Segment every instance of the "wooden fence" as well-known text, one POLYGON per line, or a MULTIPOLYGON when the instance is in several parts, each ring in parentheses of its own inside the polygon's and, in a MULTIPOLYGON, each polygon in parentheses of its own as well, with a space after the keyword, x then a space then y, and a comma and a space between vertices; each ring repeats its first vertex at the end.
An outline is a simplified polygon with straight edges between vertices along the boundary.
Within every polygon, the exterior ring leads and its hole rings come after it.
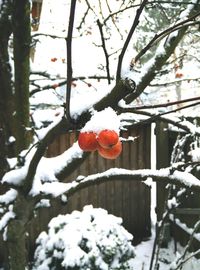
MULTIPOLYGON (((81 210, 86 205, 91 204, 95 207, 100 207, 105 209, 110 213, 123 218, 123 226, 134 236, 134 243, 136 244, 145 238, 151 236, 151 226, 150 211, 151 207, 150 196, 150 188, 143 183, 135 181, 118 180, 116 181, 113 180, 106 183, 97 184, 82 190, 71 196, 68 202, 64 205, 55 201, 51 208, 44 208, 39 211, 37 217, 33 219, 29 225, 27 235, 27 250, 30 261, 32 258, 35 247, 35 241, 41 231, 46 230, 48 222, 54 217, 60 214, 70 213, 74 210, 81 210)), ((96 152, 91 154, 82 164, 81 166, 66 179, 66 183, 72 181, 79 175, 87 175, 99 172, 103 172, 107 169, 115 167, 130 169, 135 169, 150 168, 151 131, 151 125, 140 125, 134 128, 130 128, 122 133, 122 138, 127 138, 130 136, 137 138, 133 141, 127 141, 123 142, 123 150, 121 155, 115 160, 107 160, 99 156, 96 152)), ((49 147, 45 156, 51 157, 56 156, 67 149, 77 140, 78 134, 72 132, 61 136, 54 141, 49 147)), ((0 240, 0 265, 4 260, 5 252, 5 248, 2 240, 0 240)))
MULTIPOLYGON (((170 226, 170 232, 173 237, 179 242, 183 245, 186 245, 190 237, 189 231, 187 227, 190 229, 194 227, 195 223, 199 220, 200 214, 200 202, 199 193, 195 192, 190 192, 189 189, 181 199, 181 203, 177 209, 173 211, 174 218, 169 220, 170 226)), ((167 129, 167 123, 157 123, 156 129, 157 153, 157 169, 170 166, 170 161, 171 155, 178 133, 177 131, 172 131, 167 129)), ((164 208, 165 201, 167 194, 166 185, 161 184, 157 183, 157 214, 158 220, 161 220, 164 208)), ((191 251, 195 250, 200 247, 200 241, 194 237, 193 243, 191 246, 191 251)), ((187 162, 187 154, 189 151, 188 142, 182 150, 185 156, 187 162)), ((198 173, 197 177, 200 178, 200 173, 198 173)))
MULTIPOLYGON (((53 207, 49 209, 41 209, 37 218, 32 221, 29 231, 29 237, 28 248, 31 257, 35 240, 40 232, 46 229, 47 225, 51 218, 60 214, 70 213, 74 210, 81 210, 86 205, 91 204, 95 207, 100 207, 105 209, 110 213, 123 218, 123 225, 129 232, 133 234, 135 244, 147 237, 151 235, 151 228, 150 209, 151 205, 150 200, 150 188, 141 182, 133 181, 120 180, 98 184, 82 190, 73 195, 65 205, 58 203, 54 203, 53 207)), ((75 172, 70 175, 66 180, 68 182, 72 181, 79 175, 86 175, 99 172, 102 172, 109 168, 116 167, 120 168, 135 169, 150 168, 151 129, 150 125, 142 125, 123 132, 122 137, 127 138, 129 136, 138 137, 132 142, 123 142, 123 151, 119 158, 115 160, 107 160, 99 156, 96 152, 91 154, 75 172)), ((78 134, 73 133, 69 133, 61 136, 48 148, 47 157, 52 157, 61 153, 70 147, 77 139, 78 134)))

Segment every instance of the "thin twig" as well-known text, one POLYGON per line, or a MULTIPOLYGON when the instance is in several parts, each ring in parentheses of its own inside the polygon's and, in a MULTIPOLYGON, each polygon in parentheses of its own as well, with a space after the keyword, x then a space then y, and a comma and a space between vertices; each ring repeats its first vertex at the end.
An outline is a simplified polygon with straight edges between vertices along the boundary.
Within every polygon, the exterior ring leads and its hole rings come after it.
POLYGON ((87 12, 85 12, 83 17, 78 27, 77 28, 79 31, 84 23, 85 23, 86 17, 88 14, 90 9, 88 6, 86 11, 87 12))
MULTIPOLYGON (((67 81, 67 79, 59 79, 63 81, 61 81, 57 83, 45 85, 46 86, 40 87, 40 86, 35 84, 35 82, 31 82, 31 85, 36 86, 35 88, 30 91, 30 97, 39 92, 50 89, 54 89, 54 90, 58 87, 65 85, 66 85, 67 81)), ((81 76, 72 78, 72 82, 74 81, 78 81, 78 80, 82 81, 89 80, 96 80, 98 81, 103 80, 107 80, 108 78, 108 76, 104 76, 93 75, 89 76, 81 76)), ((114 77, 110 77, 110 80, 114 80, 114 77)), ((58 80, 56 79, 51 79, 54 80, 58 80)))
POLYGON ((133 109, 139 110, 142 109, 150 109, 155 108, 166 107, 179 104, 189 102, 195 101, 200 99, 200 96, 197 97, 191 98, 190 98, 177 101, 169 102, 160 104, 148 105, 138 106, 133 109))
POLYGON ((32 34, 32 37, 31 35, 32 39, 38 36, 41 36, 50 37, 54 39, 65 39, 65 36, 51 35, 53 34, 46 33, 42 33, 39 32, 32 34))
POLYGON ((139 22, 139 19, 144 8, 148 1, 149 0, 144 0, 141 4, 139 8, 137 9, 135 18, 132 26, 130 30, 128 35, 121 52, 118 59, 118 63, 116 77, 117 81, 120 80, 121 76, 121 72, 122 64, 123 59, 128 46, 134 32, 139 22))
POLYGON ((193 230, 192 234, 191 234, 185 249, 183 254, 182 255, 178 260, 176 264, 177 264, 176 270, 177 269, 179 269, 180 268, 181 270, 184 263, 184 260, 188 251, 189 251, 189 247, 190 248, 194 238, 194 236, 197 231, 200 227, 200 220, 198 220, 195 225, 193 230))
POLYGON ((198 78, 187 78, 176 80, 163 83, 151 84, 148 86, 153 87, 158 87, 167 86, 172 84, 172 85, 186 81, 199 81, 200 79, 200 77, 196 77, 198 78))
POLYGON ((106 48, 105 39, 103 32, 103 26, 100 22, 98 18, 97 23, 97 24, 99 28, 101 38, 102 44, 102 46, 104 53, 106 61, 106 69, 108 80, 108 84, 112 83, 111 82, 110 69, 109 64, 110 66, 109 61, 109 55, 106 48))
POLYGON ((118 11, 111 13, 105 18, 103 23, 105 24, 109 19, 116 15, 125 11, 129 9, 134 8, 138 6, 140 6, 140 4, 135 4, 133 5, 127 6, 123 8, 118 10, 118 11))
POLYGON ((191 254, 191 255, 186 258, 182 261, 181 262, 175 270, 176 270, 180 269, 178 268, 183 269, 179 267, 182 267, 183 265, 184 264, 189 260, 194 257, 200 254, 200 249, 198 249, 198 250, 192 253, 191 254))
POLYGON ((190 108, 191 107, 195 106, 200 105, 200 102, 195 102, 197 103, 193 103, 189 105, 185 106, 172 110, 168 112, 161 113, 158 115, 162 116, 170 113, 174 113, 181 110, 190 108))
MULTIPOLYGON (((157 119, 159 119, 165 115, 172 113, 174 113, 181 110, 190 108, 191 107, 195 106, 200 105, 200 102, 196 102, 186 106, 181 107, 176 109, 161 113, 157 114, 151 114, 150 112, 144 111, 136 112, 138 111, 134 108, 118 108, 118 111, 123 112, 130 112, 140 114, 140 113, 144 115, 150 116, 151 117, 147 120, 141 121, 141 123, 145 123, 147 121, 152 121, 152 122, 156 120, 157 119)), ((189 129, 189 128, 183 126, 183 130, 187 131, 188 133, 189 129)), ((179 123, 174 123, 175 125, 180 127, 180 129, 182 125, 179 123)), ((170 122, 170 119, 168 119, 166 120, 170 122)))
MULTIPOLYGON (((154 44, 154 43, 163 38, 167 35, 175 31, 179 30, 183 27, 188 26, 190 26, 190 24, 187 24, 190 22, 200 15, 200 12, 198 12, 198 13, 189 18, 178 23, 168 28, 163 31, 162 30, 159 34, 155 34, 155 35, 147 45, 138 53, 134 59, 134 63, 135 63, 151 48, 154 44)), ((199 22, 194 22, 197 23, 199 24, 199 22)), ((194 23, 193 21, 192 26, 194 23)))
MULTIPOLYGON (((144 115, 149 117, 148 119, 142 120, 138 122, 133 123, 132 127, 133 126, 137 126, 135 125, 141 124, 155 122, 156 120, 160 120, 161 121, 166 122, 169 124, 171 124, 184 131, 189 133, 191 132, 190 128, 186 125, 182 124, 181 121, 179 122, 173 120, 169 118, 166 118, 162 116, 162 112, 161 114, 154 114, 150 112, 146 111, 139 111, 129 108, 118 108, 118 112, 121 113, 129 112, 132 113, 144 115)), ((196 129, 196 134, 199 136, 200 136, 200 132, 199 131, 198 133, 196 129)), ((166 113, 172 113, 170 112, 172 111, 168 112, 166 113)))
POLYGON ((66 116, 69 120, 71 120, 70 109, 70 103, 71 91, 72 73, 72 36, 74 23, 76 4, 76 0, 71 0, 70 14, 69 19, 68 29, 68 33, 66 41, 67 51, 67 78, 66 97, 66 106, 65 110, 66 116))

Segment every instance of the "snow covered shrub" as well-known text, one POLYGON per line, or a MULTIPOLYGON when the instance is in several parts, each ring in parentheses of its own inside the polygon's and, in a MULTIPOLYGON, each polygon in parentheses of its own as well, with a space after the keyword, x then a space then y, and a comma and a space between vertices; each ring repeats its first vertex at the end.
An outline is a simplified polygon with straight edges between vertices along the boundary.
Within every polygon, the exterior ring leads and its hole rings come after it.
POLYGON ((48 226, 48 232, 42 232, 39 236, 37 240, 38 245, 35 252, 35 260, 33 269, 42 270, 56 270, 60 269, 75 270, 121 270, 134 269, 129 265, 134 257, 134 247, 131 245, 132 235, 122 227, 122 219, 118 217, 108 214, 106 210, 99 208, 94 208, 91 206, 85 206, 82 212, 74 211, 70 214, 60 215, 51 220, 48 226))

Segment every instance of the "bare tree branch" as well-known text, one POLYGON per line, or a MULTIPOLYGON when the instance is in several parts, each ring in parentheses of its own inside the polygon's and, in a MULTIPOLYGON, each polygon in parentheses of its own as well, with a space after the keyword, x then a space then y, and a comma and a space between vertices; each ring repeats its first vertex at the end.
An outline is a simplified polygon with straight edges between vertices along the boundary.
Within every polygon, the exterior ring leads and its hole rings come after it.
POLYGON ((200 81, 200 77, 196 77, 198 78, 188 78, 176 80, 163 83, 157 83, 151 84, 148 86, 154 87, 158 87, 171 85, 178 84, 185 81, 187 82, 192 81, 200 81))
MULTIPOLYGON (((119 113, 123 113, 127 112, 144 115, 150 117, 145 120, 142 120, 138 122, 133 123, 132 126, 135 126, 139 124, 149 123, 154 122, 158 120, 163 122, 171 124, 176 127, 188 133, 190 133, 194 132, 194 130, 192 131, 189 126, 192 123, 185 121, 189 124, 187 125, 182 123, 181 119, 180 122, 174 120, 170 118, 165 117, 166 114, 169 113, 173 112, 171 111, 164 113, 156 114, 146 111, 138 111, 131 108, 119 108, 118 111, 119 113)), ((195 131, 198 136, 200 136, 200 132, 196 129, 196 131, 195 131)))
POLYGON ((76 183, 76 181, 72 182, 72 187, 67 192, 67 196, 70 196, 79 190, 92 185, 109 181, 115 180, 144 181, 149 177, 154 181, 165 183, 169 183, 174 184, 180 187, 190 188, 194 191, 200 191, 200 184, 199 179, 191 174, 185 172, 175 171, 171 172, 171 168, 167 168, 159 170, 144 169, 140 170, 130 170, 113 168, 101 173, 90 175, 84 178, 76 183), (193 184, 189 181, 192 180, 193 184))
POLYGON ((69 19, 68 29, 68 33, 66 41, 67 49, 67 80, 66 99, 66 108, 65 113, 66 111, 66 116, 69 120, 73 120, 71 119, 70 110, 70 105, 71 91, 72 73, 72 47, 71 49, 72 41, 72 37, 74 22, 75 12, 76 4, 76 0, 71 0, 70 14, 69 19))
MULTIPOLYGON (((145 70, 144 74, 142 74, 140 79, 137 84, 136 91, 125 98, 126 103, 129 103, 136 99, 144 90, 150 83, 155 77, 157 71, 161 69, 163 65, 166 61, 171 55, 174 51, 174 50, 185 34, 188 28, 188 26, 184 26, 186 27, 180 27, 182 28, 177 31, 176 35, 170 36, 166 39, 164 45, 163 43, 162 53, 160 53, 160 50, 157 50, 151 61, 146 64, 147 66, 144 65, 145 70)), ((196 9, 199 3, 199 0, 198 1, 194 6, 192 9, 188 7, 188 16, 190 16, 190 18, 194 18, 191 16, 197 16, 196 9), (195 11, 195 15, 193 15, 194 13, 195 11)), ((181 16, 182 12, 180 15, 181 16)), ((199 12, 198 15, 199 17, 199 12)))
POLYGON ((200 15, 200 12, 198 12, 198 13, 191 17, 176 24, 168 28, 160 33, 155 35, 149 43, 138 53, 134 59, 134 63, 135 63, 151 48, 155 43, 156 42, 173 32, 179 30, 183 27, 187 26, 187 27, 195 24, 199 24, 199 22, 190 22, 192 21, 200 15))
MULTIPOLYGON (((55 83, 46 85, 42 87, 41 87, 33 82, 36 80, 31 81, 31 84, 35 86, 37 87, 33 89, 30 92, 30 97, 39 92, 50 89, 56 89, 56 88, 67 84, 67 79, 65 79, 60 82, 55 83)), ((106 80, 109 78, 106 76, 90 75, 92 76, 81 76, 72 78, 72 82, 74 81, 78 81, 78 80, 82 81, 86 83, 85 81, 88 80, 93 80, 93 79, 98 81, 102 80, 106 80)), ((54 80, 58 80, 57 78, 49 78, 48 81, 49 79, 54 80)), ((110 80, 114 80, 114 78, 112 77, 110 77, 110 80)), ((43 75, 41 72, 41 76, 46 76, 45 75, 45 74, 43 75)), ((46 75, 47 79, 50 75, 46 75)), ((38 75, 40 75, 39 72, 38 75)), ((61 80, 60 78, 58 79, 61 80)), ((36 72, 35 74, 37 74, 36 72)))
MULTIPOLYGON (((91 118, 91 113, 89 111, 82 113, 77 120, 75 127, 70 121, 70 119, 63 117, 58 123, 54 124, 48 128, 48 131, 41 141, 40 141, 29 165, 28 170, 26 177, 23 182, 22 188, 26 194, 31 190, 35 173, 36 173, 37 167, 41 159, 45 152, 47 147, 58 135, 71 130, 77 129, 87 122, 91 118)), ((110 93, 101 100, 94 105, 95 110, 99 111, 109 106, 115 108, 116 105, 121 99, 132 91, 129 81, 120 81, 113 89, 110 93)), ((62 171, 62 176, 64 173, 64 168, 62 171)), ((71 165, 74 169, 75 167, 71 165)))
MULTIPOLYGON (((146 109, 151 109, 155 108, 166 107, 170 106, 184 103, 188 102, 197 101, 195 100, 200 100, 200 96, 196 97, 180 100, 171 102, 170 102, 158 104, 148 105, 138 106, 134 107, 135 110, 146 109)), ((184 107, 183 108, 184 110, 184 107)))
POLYGON ((130 30, 128 35, 121 52, 118 59, 118 63, 116 76, 117 82, 121 77, 121 71, 123 58, 124 56, 130 41, 135 30, 139 22, 139 19, 144 8, 148 1, 149 0, 144 0, 141 4, 139 8, 137 9, 135 18, 132 26, 130 30))
POLYGON ((83 17, 78 27, 76 28, 79 30, 80 30, 85 21, 87 15, 88 15, 90 9, 88 6, 86 11, 87 12, 85 12, 83 17))
POLYGON ((129 9, 134 8, 138 6, 140 6, 140 4, 136 4, 128 6, 127 6, 118 10, 118 11, 111 13, 105 18, 103 22, 104 24, 111 18, 116 15, 125 11, 129 9))
MULTIPOLYGON (((183 253, 181 257, 179 257, 176 263, 176 267, 175 270, 182 269, 183 264, 189 259, 191 258, 191 255, 189 258, 185 258, 191 246, 195 235, 198 230, 199 230, 200 226, 200 220, 198 220, 194 226, 194 228, 192 234, 191 234, 187 244, 183 253)), ((200 253, 200 249, 196 251, 195 254, 191 254, 192 256, 192 257, 196 255, 199 253, 200 253)))
POLYGON ((71 126, 71 125, 67 120, 69 121, 70 120, 63 117, 59 122, 50 129, 49 130, 44 137, 39 143, 33 157, 30 162, 27 173, 26 178, 23 183, 23 187, 22 188, 26 194, 30 191, 32 187, 33 181, 37 168, 38 165, 41 159, 45 152, 47 147, 53 140, 58 134, 62 134, 65 131, 69 130, 71 126))
POLYGON ((106 48, 105 39, 103 32, 103 25, 99 22, 101 21, 97 20, 97 24, 99 29, 102 43, 102 46, 104 53, 106 61, 106 69, 108 80, 108 84, 112 83, 111 82, 110 70, 109 63, 109 55, 106 48))

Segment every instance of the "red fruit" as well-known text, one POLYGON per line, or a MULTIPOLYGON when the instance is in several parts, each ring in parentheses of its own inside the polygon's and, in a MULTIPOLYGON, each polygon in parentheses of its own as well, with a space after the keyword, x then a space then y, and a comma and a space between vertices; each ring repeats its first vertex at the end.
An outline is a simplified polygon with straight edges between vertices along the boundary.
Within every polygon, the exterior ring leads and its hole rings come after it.
POLYGON ((120 140, 115 145, 110 148, 104 148, 99 145, 98 148, 98 152, 103 158, 110 159, 116 159, 120 154, 122 150, 122 144, 120 140))
POLYGON ((111 130, 105 129, 107 130, 103 130, 98 134, 98 138, 97 138, 99 145, 103 147, 104 148, 109 148, 115 145, 119 141, 119 137, 117 133, 113 130, 111 130))
POLYGON ((182 78, 183 76, 183 74, 181 73, 176 73, 175 76, 175 78, 182 78))
POLYGON ((59 85, 60 84, 54 84, 53 83, 52 88, 56 89, 59 85))
POLYGON ((51 62, 56 62, 57 60, 57 58, 55 57, 53 58, 51 58, 51 62))
POLYGON ((79 147, 84 151, 95 151, 97 149, 98 145, 96 133, 92 132, 80 132, 79 134, 78 141, 79 147))

